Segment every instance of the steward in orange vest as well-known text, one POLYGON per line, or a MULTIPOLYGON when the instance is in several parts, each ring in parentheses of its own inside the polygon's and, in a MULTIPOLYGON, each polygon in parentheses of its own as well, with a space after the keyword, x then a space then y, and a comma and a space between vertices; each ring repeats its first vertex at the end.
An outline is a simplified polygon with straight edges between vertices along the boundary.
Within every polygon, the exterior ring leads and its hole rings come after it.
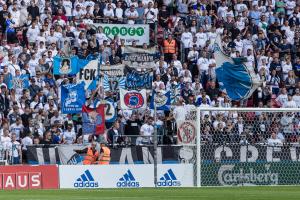
POLYGON ((96 142, 92 142, 91 147, 86 148, 82 150, 74 150, 78 153, 86 153, 86 156, 85 156, 83 161, 83 165, 90 165, 95 164, 99 156, 99 152, 96 149, 97 142, 96 144, 96 142))
POLYGON ((163 51, 165 58, 167 62, 171 61, 172 59, 173 54, 176 54, 176 47, 177 49, 176 41, 173 39, 171 34, 169 34, 167 39, 164 40, 163 45, 163 51))
POLYGON ((110 149, 106 146, 106 142, 102 141, 101 143, 100 141, 100 154, 98 160, 98 162, 97 163, 101 165, 108 165, 110 163, 111 155, 110 149))

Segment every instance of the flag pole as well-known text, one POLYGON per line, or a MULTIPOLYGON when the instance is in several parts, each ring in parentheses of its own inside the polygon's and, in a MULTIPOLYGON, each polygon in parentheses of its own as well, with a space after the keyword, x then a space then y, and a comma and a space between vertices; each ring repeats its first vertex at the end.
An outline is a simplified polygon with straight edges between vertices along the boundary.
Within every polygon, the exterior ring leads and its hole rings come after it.
POLYGON ((157 142, 157 123, 156 125, 157 117, 157 112, 155 99, 153 96, 154 100, 153 102, 154 104, 154 142, 153 140, 154 146, 154 182, 156 188, 157 186, 157 145, 158 147, 157 142))

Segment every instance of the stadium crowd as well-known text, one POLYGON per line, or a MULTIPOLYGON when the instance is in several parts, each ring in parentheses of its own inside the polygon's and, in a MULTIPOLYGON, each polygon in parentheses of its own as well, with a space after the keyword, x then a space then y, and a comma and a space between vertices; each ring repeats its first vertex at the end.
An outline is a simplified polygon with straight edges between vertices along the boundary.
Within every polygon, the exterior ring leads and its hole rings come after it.
MULTIPOLYGON (((102 64, 117 64, 122 62, 122 48, 125 42, 116 37, 110 38, 105 35, 101 27, 94 29, 92 23, 112 23, 149 24, 151 29, 151 46, 158 45, 161 55, 154 68, 153 90, 167 91, 175 85, 180 85, 180 95, 171 111, 159 111, 156 123, 160 135, 164 135, 160 142, 166 144, 176 144, 176 122, 182 115, 186 106, 193 105, 204 107, 270 107, 299 108, 300 104, 300 13, 300 2, 295 0, 165 0, 161 1, 145 0, 57 0, 53 1, 45 0, 38 1, 18 0, 0 0, 0 21, 1 39, 0 54, 1 63, 0 76, 0 124, 1 144, 6 149, 16 146, 11 154, 16 159, 14 163, 18 163, 22 150, 26 152, 26 146, 33 144, 69 144, 91 142, 94 136, 82 136, 80 129, 81 121, 81 114, 65 115, 61 113, 59 88, 63 84, 75 82, 75 78, 71 76, 54 76, 52 69, 54 55, 71 56, 76 55, 81 58, 102 54, 102 64), (213 45, 218 33, 222 38, 222 44, 226 53, 234 58, 241 57, 245 58, 245 66, 254 69, 262 84, 247 101, 230 101, 226 94, 220 91, 215 71, 216 63, 213 54, 213 45), (16 88, 8 89, 9 74, 16 77, 26 73, 31 77, 28 89, 16 88)), ((207 143, 216 142, 233 142, 248 143, 265 141, 269 138, 268 142, 297 142, 300 124, 298 115, 263 113, 242 114, 231 112, 220 112, 203 116, 202 131, 202 140, 207 143)), ((112 124, 107 124, 107 138, 109 143, 118 135, 118 143, 127 143, 122 135, 154 135, 153 114, 149 108, 145 112, 118 109, 118 120, 112 124)), ((87 97, 89 102, 104 96, 95 91, 87 97)), ((117 102, 118 95, 107 92, 104 98, 111 97, 117 102)), ((137 46, 134 41, 131 46, 137 46)))

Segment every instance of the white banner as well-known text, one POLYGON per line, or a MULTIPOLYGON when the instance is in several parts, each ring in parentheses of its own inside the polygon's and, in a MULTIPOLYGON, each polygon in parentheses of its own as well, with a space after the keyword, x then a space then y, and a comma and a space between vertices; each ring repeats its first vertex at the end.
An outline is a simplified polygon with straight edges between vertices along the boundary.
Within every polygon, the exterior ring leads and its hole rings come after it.
POLYGON ((145 24, 141 25, 134 24, 136 25, 122 24, 97 24, 97 23, 93 26, 97 27, 101 26, 103 28, 103 32, 108 38, 113 39, 115 35, 118 35, 120 39, 124 39, 126 45, 131 45, 132 41, 136 41, 136 45, 142 46, 145 42, 148 46, 149 44, 149 25, 145 24))
MULTIPOLYGON (((143 164, 145 165, 80 165, 82 166, 74 165, 63 165, 59 166, 60 188, 127 188, 150 187, 154 187, 154 165, 143 164)), ((157 187, 192 187, 194 182, 193 177, 193 164, 158 164, 158 180, 157 187)))
POLYGON ((158 164, 157 181, 157 186, 160 187, 193 187, 194 185, 193 164, 158 164))
POLYGON ((127 109, 131 110, 136 109, 146 109, 147 105, 147 100, 146 89, 143 89, 139 91, 133 90, 127 91, 129 90, 120 89, 120 101, 121 109, 127 109))
POLYGON ((63 165, 59 166, 60 188, 125 188, 148 187, 154 187, 154 183, 153 178, 154 177, 153 170, 153 165, 89 165, 80 165, 82 166, 74 165, 63 165))

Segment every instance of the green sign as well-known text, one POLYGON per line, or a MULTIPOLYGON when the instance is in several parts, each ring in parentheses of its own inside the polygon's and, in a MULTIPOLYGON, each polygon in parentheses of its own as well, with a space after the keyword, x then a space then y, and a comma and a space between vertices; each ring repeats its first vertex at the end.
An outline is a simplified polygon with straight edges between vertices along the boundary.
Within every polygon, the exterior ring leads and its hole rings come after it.
POLYGON ((135 41, 137 45, 143 45, 144 43, 149 44, 149 39, 150 41, 149 34, 149 25, 147 24, 136 24, 132 25, 128 24, 100 24, 94 23, 95 28, 96 28, 100 26, 103 28, 103 32, 107 37, 112 39, 113 37, 117 35, 120 39, 124 39, 126 45, 131 45, 133 41, 135 41))
POLYGON ((202 163, 201 168, 201 186, 234 186, 243 185, 247 186, 252 185, 296 185, 300 184, 300 162, 289 162, 291 161, 284 162, 283 161, 279 162, 244 163, 202 163))
POLYGON ((115 27, 105 26, 103 30, 106 35, 114 35, 112 36, 118 35, 127 36, 125 35, 134 36, 140 36, 144 35, 144 29, 141 27, 136 28, 132 27, 123 27, 113 26, 115 27))

